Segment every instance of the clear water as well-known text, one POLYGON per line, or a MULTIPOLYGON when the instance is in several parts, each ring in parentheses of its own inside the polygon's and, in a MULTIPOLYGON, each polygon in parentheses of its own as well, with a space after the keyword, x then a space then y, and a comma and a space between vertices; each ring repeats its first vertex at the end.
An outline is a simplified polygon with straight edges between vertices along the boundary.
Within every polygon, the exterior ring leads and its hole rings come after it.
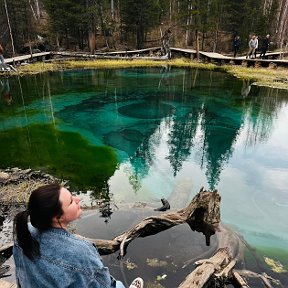
POLYGON ((223 73, 162 67, 160 68, 68 71, 20 78, 1 79, 2 87, 0 106, 0 168, 16 166, 26 168, 42 169, 56 176, 70 180, 74 189, 93 189, 92 197, 108 195, 117 203, 146 202, 159 207, 161 197, 168 198, 173 210, 185 206, 201 188, 218 189, 222 197, 221 212, 222 221, 230 225, 243 236, 245 240, 261 254, 278 259, 288 271, 288 189, 288 128, 288 92, 254 86, 223 73))

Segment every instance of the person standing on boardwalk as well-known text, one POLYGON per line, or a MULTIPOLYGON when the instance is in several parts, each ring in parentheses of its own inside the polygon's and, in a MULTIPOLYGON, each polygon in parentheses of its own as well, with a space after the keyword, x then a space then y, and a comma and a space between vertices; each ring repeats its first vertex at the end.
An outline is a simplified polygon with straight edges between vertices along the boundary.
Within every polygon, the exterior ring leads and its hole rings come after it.
POLYGON ((4 70, 5 66, 5 62, 3 54, 4 54, 4 50, 1 44, 0 45, 0 70, 4 70))
POLYGON ((246 58, 247 59, 251 57, 253 57, 254 51, 255 51, 256 43, 256 35, 254 34, 253 33, 248 44, 249 46, 249 48, 246 58))
POLYGON ((167 29, 164 34, 162 38, 161 39, 162 43, 162 47, 164 54, 168 56, 168 59, 171 59, 170 41, 171 40, 172 32, 170 29, 167 29))
POLYGON ((258 40, 258 36, 256 36, 255 39, 255 43, 254 56, 255 60, 257 56, 258 44, 259 44, 258 40))
POLYGON ((265 55, 268 49, 269 49, 270 43, 270 34, 267 34, 264 40, 263 41, 262 46, 261 53, 259 57, 263 59, 265 58, 265 55))
MULTIPOLYGON (((40 187, 33 191, 28 202, 27 210, 20 212, 15 216, 14 223, 14 242, 13 253, 16 270, 17 287, 30 288, 44 287, 49 288, 75 288, 84 287, 107 288, 125 288, 122 282, 115 280, 111 275, 108 269, 103 264, 96 246, 82 237, 71 234, 68 230, 68 224, 79 217, 81 213, 80 200, 78 197, 72 195, 66 188, 56 184, 49 184, 40 187)), ((143 288, 143 280, 137 277, 132 283, 129 288, 143 288)))
POLYGON ((239 48, 241 44, 241 40, 239 35, 237 35, 234 37, 233 44, 234 58, 235 58, 238 52, 239 48))

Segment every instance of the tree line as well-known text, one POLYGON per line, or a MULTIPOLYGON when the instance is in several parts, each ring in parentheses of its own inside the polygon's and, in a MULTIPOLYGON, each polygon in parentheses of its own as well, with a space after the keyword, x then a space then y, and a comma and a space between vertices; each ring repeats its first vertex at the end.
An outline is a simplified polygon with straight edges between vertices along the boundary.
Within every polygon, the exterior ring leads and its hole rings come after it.
POLYGON ((207 51, 224 52, 231 50, 231 40, 234 34, 240 35, 242 42, 242 49, 246 48, 248 41, 249 34, 253 33, 263 37, 268 33, 272 35, 272 40, 278 48, 285 43, 288 33, 288 0, 282 0, 190 0, 56 0, 0 0, 0 42, 5 48, 7 55, 27 52, 27 46, 34 46, 45 38, 47 45, 42 46, 40 50, 55 49, 83 50, 93 52, 97 49, 105 49, 109 50, 141 48, 155 46, 159 46, 160 40, 169 28, 172 32, 171 45, 181 47, 192 47, 207 51))

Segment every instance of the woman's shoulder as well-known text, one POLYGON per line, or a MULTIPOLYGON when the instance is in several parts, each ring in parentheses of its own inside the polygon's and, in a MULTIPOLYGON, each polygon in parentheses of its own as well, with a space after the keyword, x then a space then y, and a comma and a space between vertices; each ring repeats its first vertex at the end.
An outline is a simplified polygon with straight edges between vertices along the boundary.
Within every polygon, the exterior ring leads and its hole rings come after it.
POLYGON ((94 252, 98 250, 93 246, 93 244, 81 237, 81 238, 69 232, 64 229, 54 228, 52 228, 42 233, 41 234, 41 243, 40 245, 51 249, 52 248, 64 250, 69 250, 72 254, 74 250, 77 255, 79 255, 82 251, 83 253, 87 252, 91 252, 96 253, 94 252))
POLYGON ((81 239, 65 230, 54 230, 50 230, 50 229, 41 234, 40 249, 41 258, 45 261, 52 262, 59 266, 76 267, 80 270, 86 267, 85 269, 90 269, 103 266, 101 259, 96 247, 91 243, 83 239, 81 239))

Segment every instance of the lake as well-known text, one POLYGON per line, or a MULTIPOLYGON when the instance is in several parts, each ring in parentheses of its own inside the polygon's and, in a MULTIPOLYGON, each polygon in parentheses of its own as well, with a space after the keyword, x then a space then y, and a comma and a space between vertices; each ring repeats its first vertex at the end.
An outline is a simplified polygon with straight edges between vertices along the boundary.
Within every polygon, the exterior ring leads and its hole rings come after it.
MULTIPOLYGON (((105 220, 95 210, 84 213, 83 218, 74 225, 78 233, 95 238, 113 238, 139 221, 147 214, 141 209, 133 207, 124 213, 116 204, 144 203, 153 208, 161 206, 160 197, 168 199, 173 210, 186 206, 202 186, 211 190, 218 189, 221 196, 221 220, 243 236, 245 242, 255 250, 260 260, 250 266, 260 271, 266 264, 265 270, 288 286, 288 228, 287 224, 288 212, 288 92, 279 90, 254 86, 246 80, 240 80, 224 73, 191 69, 164 67, 154 68, 112 69, 92 70, 76 70, 21 77, 1 78, 0 121, 0 168, 14 167, 40 169, 57 177, 69 180, 72 191, 89 191, 83 197, 87 203, 102 197, 114 203, 114 213, 105 220), (283 273, 274 273, 272 269, 276 263, 283 273)), ((182 259, 179 255, 192 243, 197 249, 187 258, 191 259, 207 249, 199 233, 178 227, 165 234, 137 240, 129 246, 126 265, 123 269, 114 255, 107 256, 103 260, 113 264, 111 270, 122 279, 127 276, 130 281, 140 270, 127 270, 127 260, 137 254, 139 268, 147 264, 146 258, 169 256, 170 266, 152 266, 155 271, 145 270, 151 281, 161 275, 179 272, 182 259), (169 244, 164 250, 163 243, 166 238, 169 244), (165 250, 169 245, 174 248, 170 252, 165 250), (157 242, 158 250, 150 248, 157 242), (146 247, 144 253, 139 247, 146 247)), ((176 283, 165 280, 161 282, 165 287, 175 287, 176 283)))

